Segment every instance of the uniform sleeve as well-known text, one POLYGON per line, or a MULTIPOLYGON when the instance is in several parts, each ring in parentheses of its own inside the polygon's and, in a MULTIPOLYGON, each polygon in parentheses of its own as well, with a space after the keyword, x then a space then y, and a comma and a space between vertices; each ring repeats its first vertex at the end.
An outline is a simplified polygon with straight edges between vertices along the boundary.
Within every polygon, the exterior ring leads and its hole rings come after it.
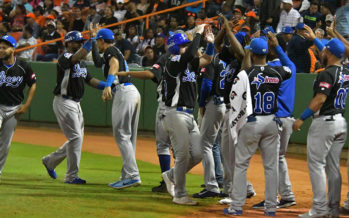
POLYGON ((30 87, 34 84, 36 83, 36 76, 31 67, 29 64, 25 64, 24 66, 25 72, 25 79, 26 84, 30 87))
POLYGON ((71 61, 73 54, 71 53, 64 53, 63 55, 59 57, 58 61, 58 65, 64 70, 68 69, 70 68, 72 63, 71 61))
POLYGON ((156 63, 155 63, 150 70, 154 75, 156 77, 152 79, 153 82, 158 83, 161 81, 162 75, 162 68, 160 64, 156 63))
POLYGON ((314 88, 314 92, 317 93, 321 93, 327 95, 325 96, 329 96, 330 93, 334 82, 334 79, 329 72, 325 70, 325 71, 320 72, 317 77, 316 80, 314 88))
POLYGON ((193 59, 190 63, 194 72, 198 75, 200 71, 199 70, 200 59, 197 57, 193 59))
POLYGON ((85 79, 86 84, 87 82, 88 84, 93 77, 92 76, 88 71, 85 79))
POLYGON ((229 63, 230 61, 230 59, 232 55, 231 55, 227 46, 224 46, 222 49, 221 53, 219 55, 219 59, 223 60, 224 62, 229 63))
POLYGON ((283 66, 278 69, 280 69, 279 71, 281 74, 283 80, 286 80, 290 78, 292 74, 292 73, 291 69, 287 66, 283 66))

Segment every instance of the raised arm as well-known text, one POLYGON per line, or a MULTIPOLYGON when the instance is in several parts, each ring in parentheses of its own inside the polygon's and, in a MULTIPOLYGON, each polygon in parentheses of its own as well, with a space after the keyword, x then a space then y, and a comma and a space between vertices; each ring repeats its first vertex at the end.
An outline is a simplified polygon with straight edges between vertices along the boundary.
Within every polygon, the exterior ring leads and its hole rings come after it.
MULTIPOLYGON (((103 66, 104 62, 104 61, 101 57, 99 53, 99 51, 97 45, 96 40, 93 40, 92 43, 92 54, 94 65, 99 68, 103 66)), ((91 38, 96 37, 98 31, 100 27, 99 28, 99 24, 96 24, 96 27, 93 27, 93 23, 91 21, 90 26, 90 36, 91 38)))
POLYGON ((214 40, 214 36, 211 29, 207 29, 205 35, 205 40, 208 42, 205 54, 200 57, 200 61, 199 66, 200 68, 205 66, 211 63, 213 58, 214 52, 214 43, 213 45, 214 40))

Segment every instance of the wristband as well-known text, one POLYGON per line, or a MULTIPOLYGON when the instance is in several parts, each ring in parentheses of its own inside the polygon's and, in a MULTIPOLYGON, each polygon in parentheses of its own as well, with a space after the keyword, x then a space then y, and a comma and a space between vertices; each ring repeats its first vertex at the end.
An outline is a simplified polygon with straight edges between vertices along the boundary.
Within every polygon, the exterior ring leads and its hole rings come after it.
POLYGON ((300 119, 304 121, 305 120, 310 117, 314 114, 314 111, 312 110, 308 107, 309 108, 306 108, 302 115, 301 114, 300 119))
POLYGON ((323 44, 318 38, 315 38, 314 41, 315 46, 319 49, 320 53, 324 48, 325 46, 323 44))
POLYGON ((97 89, 101 90, 105 90, 104 89, 106 86, 107 85, 106 82, 102 81, 101 80, 97 86, 97 89))
POLYGON ((210 56, 214 55, 214 44, 212 43, 208 43, 206 50, 206 54, 210 56))
POLYGON ((92 47, 92 43, 90 41, 86 41, 83 46, 83 48, 87 50, 89 53, 92 47))
POLYGON ((111 86, 113 83, 115 79, 115 76, 110 74, 109 74, 107 78, 106 85, 105 87, 111 87, 111 86))

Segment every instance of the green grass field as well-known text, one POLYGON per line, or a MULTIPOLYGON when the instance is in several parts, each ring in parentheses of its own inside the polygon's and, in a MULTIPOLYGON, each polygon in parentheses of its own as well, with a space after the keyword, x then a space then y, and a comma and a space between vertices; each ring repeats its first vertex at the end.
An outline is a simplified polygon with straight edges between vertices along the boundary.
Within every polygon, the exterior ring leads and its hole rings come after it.
MULTIPOLYGON (((45 169, 41 162, 41 157, 55 150, 54 148, 17 143, 12 143, 10 153, 4 168, 0 184, 0 194, 1 198, 0 209, 0 217, 7 217, 118 217, 174 217, 189 214, 209 205, 216 204, 217 199, 200 200, 200 206, 196 207, 192 207, 176 205, 172 203, 172 198, 167 194, 159 194, 151 192, 151 187, 159 184, 160 179, 159 166, 140 161, 138 163, 142 179, 142 186, 121 190, 117 190, 107 187, 109 183, 118 180, 122 163, 121 158, 111 156, 94 154, 85 152, 82 153, 82 157, 79 176, 87 181, 87 185, 72 185, 63 183, 66 166, 66 162, 63 162, 56 170, 58 177, 56 180, 51 179, 47 174, 45 169)), ((200 186, 203 182, 203 177, 195 175, 188 175, 187 180, 189 195, 201 190, 200 186)))

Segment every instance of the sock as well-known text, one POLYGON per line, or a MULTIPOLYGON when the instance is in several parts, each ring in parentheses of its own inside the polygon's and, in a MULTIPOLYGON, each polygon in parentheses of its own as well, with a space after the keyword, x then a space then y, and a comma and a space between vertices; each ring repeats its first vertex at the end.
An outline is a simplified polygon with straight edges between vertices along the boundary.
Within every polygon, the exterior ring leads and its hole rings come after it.
POLYGON ((162 173, 168 171, 170 168, 171 159, 171 155, 158 155, 160 164, 161 170, 162 173))

